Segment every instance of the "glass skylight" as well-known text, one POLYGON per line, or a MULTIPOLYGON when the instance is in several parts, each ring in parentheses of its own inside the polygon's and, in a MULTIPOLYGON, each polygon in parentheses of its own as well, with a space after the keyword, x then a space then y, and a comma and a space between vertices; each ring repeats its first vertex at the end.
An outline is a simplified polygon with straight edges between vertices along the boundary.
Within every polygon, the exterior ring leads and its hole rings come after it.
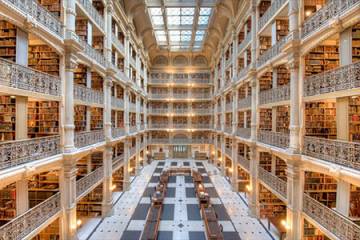
POLYGON ((154 3, 148 7, 153 27, 156 40, 160 48, 170 49, 172 51, 184 51, 193 49, 197 51, 201 50, 206 33, 210 17, 213 11, 213 6, 215 5, 216 1, 211 2, 204 6, 197 7, 195 0, 193 4, 188 4, 184 8, 183 5, 180 1, 175 5, 173 0, 168 7, 168 1, 164 1, 164 3, 154 3))

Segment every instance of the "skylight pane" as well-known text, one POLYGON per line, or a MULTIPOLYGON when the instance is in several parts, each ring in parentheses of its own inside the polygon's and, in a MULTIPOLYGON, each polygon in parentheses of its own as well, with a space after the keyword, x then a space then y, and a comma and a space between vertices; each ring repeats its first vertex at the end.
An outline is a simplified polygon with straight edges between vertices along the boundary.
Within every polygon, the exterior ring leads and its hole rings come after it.
POLYGON ((201 25, 207 25, 209 20, 209 16, 199 16, 198 24, 201 25))
POLYGON ((149 11, 150 9, 150 13, 152 16, 157 15, 162 15, 162 13, 161 8, 150 8, 149 11))
POLYGON ((211 14, 211 10, 213 9, 210 8, 200 8, 200 10, 199 14, 202 15, 210 15, 211 14))
POLYGON ((191 35, 182 35, 181 37, 181 41, 190 41, 191 39, 191 35))
POLYGON ((205 35, 196 35, 195 37, 195 41, 202 41, 204 36, 205 35))
POLYGON ((167 15, 172 15, 179 16, 180 14, 180 8, 166 8, 167 15))
POLYGON ((194 15, 194 8, 182 8, 181 11, 181 15, 194 15))
POLYGON ((153 15, 152 20, 155 26, 156 25, 164 25, 163 17, 161 16, 154 16, 153 15))
POLYGON ((193 23, 193 18, 195 17, 191 16, 182 16, 181 19, 181 25, 192 25, 193 23))
POLYGON ((169 25, 180 25, 180 16, 168 16, 167 19, 169 25))

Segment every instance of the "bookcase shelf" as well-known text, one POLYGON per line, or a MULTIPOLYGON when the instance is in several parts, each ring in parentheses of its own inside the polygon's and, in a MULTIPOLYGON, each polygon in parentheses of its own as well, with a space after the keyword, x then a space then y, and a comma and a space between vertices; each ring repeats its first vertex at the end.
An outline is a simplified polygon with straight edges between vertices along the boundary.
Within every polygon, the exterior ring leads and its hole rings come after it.
POLYGON ((28 136, 31 138, 37 137, 46 136, 59 133, 59 103, 55 101, 28 101, 28 136))
POLYGON ((259 52, 261 56, 267 49, 269 49, 271 46, 271 37, 265 36, 260 36, 259 40, 260 42, 260 47, 259 45, 260 52, 259 52))
POLYGON ((75 132, 86 131, 87 120, 87 116, 86 111, 87 113, 87 107, 83 105, 75 105, 74 108, 74 116, 75 132))
POLYGON ((272 72, 267 72, 265 73, 259 78, 260 90, 261 91, 267 90, 272 88, 272 72))
POLYGON ((360 23, 359 23, 355 25, 354 25, 352 29, 352 61, 355 62, 360 61, 360 23))
POLYGON ((103 78, 96 72, 92 72, 91 75, 91 88, 96 90, 103 91, 103 78))
POLYGON ((82 40, 87 41, 88 29, 88 21, 84 19, 76 19, 76 23, 75 28, 76 33, 82 40))
POLYGON ((269 172, 271 172, 272 164, 272 155, 270 153, 266 152, 260 152, 259 165, 261 167, 269 172))
POLYGON ((267 218, 282 217, 286 216, 286 205, 270 191, 265 187, 261 184, 259 186, 259 193, 260 213, 260 218, 267 218))
POLYGON ((113 192, 119 192, 123 191, 123 182, 124 178, 123 171, 124 170, 123 167, 121 167, 113 173, 112 178, 112 182, 115 187, 113 190, 113 192))
POLYGON ((92 191, 87 195, 80 200, 77 204, 77 215, 79 218, 84 217, 100 217, 102 212, 102 203, 103 187, 101 183, 99 186, 98 186, 92 191))
POLYGON ((62 16, 61 15, 61 10, 60 6, 61 2, 60 0, 36 0, 44 7, 55 16, 58 17, 62 16))
POLYGON ((303 240, 329 240, 331 239, 327 237, 318 229, 305 219, 304 220, 304 235, 303 240))
POLYGON ((349 128, 349 132, 350 136, 349 137, 350 141, 359 142, 360 142, 360 97, 353 97, 349 98, 349 121, 350 119, 349 128))
POLYGON ((283 20, 276 20, 276 37, 277 41, 278 41, 287 36, 289 31, 289 21, 285 19, 281 19, 283 20))
POLYGON ((59 179, 58 172, 54 171, 50 171, 52 172, 45 172, 38 174, 33 175, 29 180, 28 186, 29 190, 29 208, 33 207, 47 199, 58 192, 59 190, 59 179))
POLYGON ((260 126, 259 126, 261 130, 265 130, 270 131, 272 130, 272 109, 260 109, 260 126))
POLYGON ((260 3, 258 9, 259 7, 259 17, 262 17, 263 15, 267 10, 270 6, 271 5, 271 1, 269 0, 262 0, 260 3))
POLYGON ((246 192, 248 191, 246 186, 250 183, 250 175, 239 166, 237 167, 238 175, 238 181, 237 179, 238 185, 238 191, 241 192, 246 192))
POLYGON ((6 223, 15 217, 16 217, 16 190, 15 183, 14 183, 7 186, 0 190, 0 226, 6 223))
POLYGON ((278 67, 277 68, 277 85, 279 86, 286 85, 290 83, 290 72, 286 65, 282 65, 278 67))
POLYGON ((79 64, 75 70, 74 71, 74 83, 77 84, 85 86, 87 85, 87 67, 85 65, 79 64))
POLYGON ((339 47, 336 45, 320 45, 311 50, 305 57, 305 76, 309 76, 321 73, 335 68, 339 66, 339 47))
POLYGON ((17 30, 16 26, 6 21, 2 20, 0 22, 0 57, 3 58, 16 62, 16 42, 17 30))
POLYGON ((360 224, 360 187, 356 186, 351 184, 350 199, 350 208, 349 215, 352 220, 358 224, 360 224))
POLYGON ((37 235, 33 238, 30 240, 60 240, 60 230, 59 226, 60 222, 59 219, 57 219, 51 223, 37 235))
POLYGON ((46 45, 30 45, 29 47, 28 58, 28 66, 35 69, 52 75, 59 76, 59 69, 60 59, 58 54, 50 47, 46 45))
POLYGON ((287 181, 287 166, 286 162, 282 159, 276 156, 275 155, 276 166, 275 171, 275 175, 285 181, 287 181))
POLYGON ((288 106, 279 106, 275 109, 277 109, 276 114, 276 132, 288 133, 290 132, 289 128, 290 122, 290 110, 289 112, 290 107, 288 106))
POLYGON ((91 114, 91 122, 90 124, 91 130, 98 130, 103 128, 103 109, 101 108, 92 107, 90 108, 91 114))
POLYGON ((16 99, 8 96, 0 96, 0 141, 6 141, 15 140, 15 127, 16 121, 15 123, 16 117, 16 99))
POLYGON ((336 105, 335 101, 329 101, 319 102, 310 102, 305 104, 305 120, 306 136, 313 136, 327 138, 332 138, 330 139, 336 138, 337 133, 336 126, 336 105))

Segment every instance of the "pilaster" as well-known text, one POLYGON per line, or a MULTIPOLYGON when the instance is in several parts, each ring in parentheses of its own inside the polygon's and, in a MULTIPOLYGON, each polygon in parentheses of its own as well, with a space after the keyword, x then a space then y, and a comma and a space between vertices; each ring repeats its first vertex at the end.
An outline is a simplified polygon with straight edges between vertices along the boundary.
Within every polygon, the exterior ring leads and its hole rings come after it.
POLYGON ((260 216, 259 195, 259 186, 258 177, 259 157, 259 153, 256 148, 256 144, 255 146, 254 144, 250 146, 250 182, 248 190, 249 192, 249 216, 259 218, 260 216))
POLYGON ((113 151, 112 150, 112 146, 108 143, 105 147, 103 154, 103 167, 104 171, 103 192, 102 213, 103 218, 104 217, 111 215, 112 209, 112 159, 112 155, 113 151))
POLYGON ((231 180, 233 191, 237 192, 238 188, 237 179, 238 181, 238 170, 237 172, 238 160, 237 158, 238 154, 238 144, 235 137, 233 137, 232 142, 232 182, 231 180))

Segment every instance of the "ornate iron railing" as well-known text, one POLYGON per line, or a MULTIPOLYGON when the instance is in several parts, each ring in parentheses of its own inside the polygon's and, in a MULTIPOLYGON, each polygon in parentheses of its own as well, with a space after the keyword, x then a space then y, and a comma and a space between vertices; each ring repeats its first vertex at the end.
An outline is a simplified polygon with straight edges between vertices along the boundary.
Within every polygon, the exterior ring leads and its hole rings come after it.
POLYGON ((251 39, 252 32, 251 32, 247 33, 247 34, 244 39, 238 46, 238 53, 242 52, 246 46, 250 43, 251 39))
POLYGON ((175 128, 182 129, 189 128, 189 125, 186 123, 173 123, 173 127, 175 128))
POLYGON ((281 148, 288 148, 289 146, 289 134, 287 134, 279 132, 275 132, 269 131, 259 130, 258 137, 258 141, 263 143, 281 148))
POLYGON ((288 38, 284 37, 281 39, 274 45, 268 49, 261 55, 258 58, 256 63, 258 68, 262 66, 273 58, 277 56, 281 53, 281 51, 287 40, 287 39, 288 38))
POLYGON ((130 134, 131 133, 135 133, 137 130, 137 126, 130 126, 129 129, 130 134))
POLYGON ((248 171, 250 170, 250 161, 245 158, 244 156, 240 155, 238 155, 238 162, 242 167, 248 171))
MULTIPOLYGON (((96 61, 97 63, 105 68, 108 66, 108 63, 105 58, 103 54, 97 50, 95 49, 86 42, 84 40, 80 40, 81 45, 84 47, 84 53, 91 59, 96 61)), ((81 0, 86 2, 87 0, 81 0)), ((91 4, 90 0, 89 3, 90 4, 91 4)))
POLYGON ((123 109, 124 107, 124 100, 122 99, 120 99, 116 97, 112 97, 111 99, 111 103, 112 107, 116 108, 120 108, 123 109))
POLYGON ((287 1, 288 0, 274 0, 276 1, 272 1, 270 6, 267 10, 259 20, 258 24, 258 28, 259 30, 263 28, 270 20, 275 14, 287 1))
POLYGON ((242 138, 248 138, 246 139, 250 138, 251 134, 251 128, 237 128, 236 133, 236 135, 242 138))
POLYGON ((229 134, 233 133, 232 132, 232 126, 230 125, 225 125, 225 132, 229 134))
POLYGON ((124 136, 125 136, 125 129, 123 128, 112 128, 112 137, 114 138, 118 138, 124 136))
POLYGON ((309 156, 340 165, 358 170, 360 170, 360 143, 342 141, 338 140, 327 139, 314 137, 309 137, 305 136, 304 141, 303 154, 309 156))
POLYGON ((150 129, 151 128, 156 128, 154 129, 159 128, 171 128, 170 124, 168 123, 153 123, 149 124, 150 129))
POLYGON ((112 33, 112 41, 116 48, 117 48, 122 52, 124 52, 124 46, 116 36, 112 33))
POLYGON ((312 96, 326 93, 330 93, 345 90, 347 90, 360 87, 360 61, 355 63, 344 66, 321 73, 306 78, 304 82, 304 96, 312 96))
POLYGON ((34 70, 30 68, 16 64, 10 61, 0 58, 0 85, 29 91, 57 96, 60 96, 61 92, 61 81, 59 77, 58 77, 34 70))
POLYGON ((286 101, 290 100, 290 85, 288 84, 286 85, 279 86, 276 88, 274 88, 263 91, 260 92, 259 96, 259 100, 260 104, 265 104, 274 103, 282 101, 286 101))
POLYGON ((123 163, 124 159, 124 154, 122 154, 114 158, 113 159, 112 163, 113 161, 112 168, 113 170, 117 168, 123 163))
POLYGON ((301 37, 305 38, 311 34, 329 23, 329 20, 339 16, 357 4, 360 4, 359 0, 330 0, 327 4, 323 6, 320 10, 315 13, 305 21, 302 28, 301 37))
MULTIPOLYGON (((191 93, 190 97, 196 99, 211 98, 211 94, 210 92, 206 93, 198 93, 192 92, 194 93, 191 93)), ((187 98, 187 96, 184 97, 187 98)))
POLYGON ((13 5, 21 11, 22 11, 24 15, 28 14, 37 21, 53 33, 54 33, 61 38, 63 37, 63 27, 61 22, 59 18, 54 15, 45 8, 35 0, 4 0, 5 2, 13 5))
POLYGON ((303 194, 303 212, 337 237, 342 240, 351 240, 360 239, 360 227, 349 219, 340 214, 334 210, 319 202, 307 194, 303 194))
POLYGON ((267 171, 261 167, 258 168, 259 172, 259 179, 262 181, 286 199, 287 197, 287 182, 283 180, 275 175, 267 171))
POLYGON ((136 104, 131 102, 129 104, 129 108, 131 112, 136 112, 136 104))
POLYGON ((129 150, 129 156, 132 156, 136 154, 136 147, 134 146, 133 148, 132 146, 129 150))
POLYGON ((104 171, 103 167, 100 167, 83 177, 77 181, 76 182, 76 198, 78 199, 82 197, 88 190, 102 180, 104 175, 104 171))
POLYGON ((198 114, 211 115, 213 114, 213 109, 209 108, 202 108, 204 109, 198 108, 193 108, 192 111, 194 114, 198 114))
POLYGON ((232 110, 233 106, 232 102, 229 103, 226 103, 226 107, 225 105, 226 112, 232 112, 233 108, 232 110))
POLYGON ((238 81, 242 79, 242 78, 246 76, 250 68, 250 65, 249 65, 245 67, 240 70, 238 74, 238 81))
POLYGON ((45 158, 60 154, 60 136, 50 136, 48 137, 34 138, 32 139, 20 140, 5 142, 0 143, 0 169, 4 169, 20 165, 26 163, 45 158))
POLYGON ((100 28, 101 29, 105 29, 104 23, 104 19, 92 4, 92 2, 87 0, 77 0, 77 1, 84 9, 95 22, 100 28))
POLYGON ((150 111, 148 111, 152 114, 166 114, 168 113, 170 109, 166 108, 150 108, 150 111))
POLYGON ((232 157, 232 148, 230 148, 226 147, 225 149, 225 153, 230 157, 232 157))
POLYGON ((251 107, 252 97, 250 96, 247 97, 242 99, 241 98, 238 102, 238 109, 249 108, 251 107))
POLYGON ((80 148, 94 144, 101 142, 105 140, 104 134, 104 130, 92 130, 94 131, 82 132, 76 132, 75 135, 75 147, 80 148))
POLYGON ((61 204, 60 193, 56 193, 56 194, 50 197, 34 207, 30 209, 21 215, 15 218, 9 222, 4 225, 0 226, 0 239, 9 240, 20 240, 25 239, 32 232, 38 228, 43 224, 49 219, 54 216, 61 211, 61 204))
POLYGON ((74 86, 74 99, 82 101, 88 103, 103 104, 104 102, 104 96, 103 92, 89 88, 76 84, 74 86))

